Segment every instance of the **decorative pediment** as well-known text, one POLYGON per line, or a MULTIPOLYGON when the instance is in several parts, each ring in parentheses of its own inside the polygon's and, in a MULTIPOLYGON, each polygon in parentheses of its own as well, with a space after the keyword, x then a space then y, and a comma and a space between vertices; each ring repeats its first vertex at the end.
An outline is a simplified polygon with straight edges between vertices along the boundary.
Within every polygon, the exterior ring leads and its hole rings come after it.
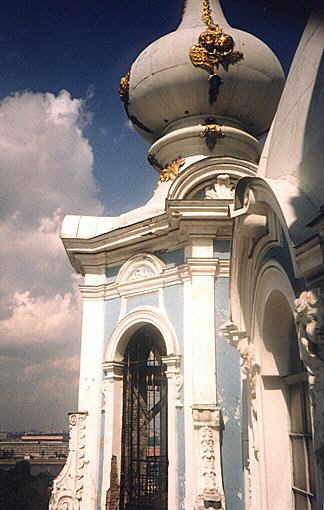
POLYGON ((127 261, 121 268, 117 276, 116 281, 118 283, 143 280, 154 277, 160 275, 164 271, 166 267, 165 263, 155 256, 150 254, 139 254, 141 255, 136 255, 127 261))

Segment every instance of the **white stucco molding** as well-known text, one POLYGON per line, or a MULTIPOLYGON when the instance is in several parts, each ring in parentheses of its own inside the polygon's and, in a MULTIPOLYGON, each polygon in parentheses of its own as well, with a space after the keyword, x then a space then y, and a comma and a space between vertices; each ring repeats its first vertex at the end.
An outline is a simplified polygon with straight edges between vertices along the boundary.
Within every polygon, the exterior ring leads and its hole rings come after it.
POLYGON ((307 291, 303 291, 295 301, 295 308, 300 354, 308 373, 308 380, 311 391, 310 396, 313 407, 314 431, 314 450, 321 474, 317 473, 317 483, 319 488, 318 493, 323 493, 324 487, 324 463, 323 459, 324 447, 324 408, 323 404, 324 398, 324 291, 323 287, 316 287, 307 291))
POLYGON ((195 502, 194 510, 201 510, 205 508, 224 508, 225 500, 224 495, 221 464, 221 431, 223 426, 220 409, 217 405, 211 404, 194 404, 192 407, 192 414, 194 430, 195 444, 198 454, 196 458, 197 466, 197 492, 195 502))
POLYGON ((120 362, 123 360, 125 349, 130 338, 135 332, 143 326, 149 324, 157 328, 164 340, 166 347, 167 355, 175 354, 176 355, 180 355, 180 349, 175 331, 169 319, 157 308, 149 306, 142 306, 144 307, 134 309, 122 318, 114 330, 111 336, 105 358, 104 360, 120 362))
POLYGON ((235 199, 234 206, 231 207, 231 217, 234 218, 250 212, 251 205, 256 206, 262 203, 270 208, 276 215, 287 238, 291 241, 291 246, 296 245, 301 242, 310 237, 313 233, 307 225, 314 219, 318 212, 308 197, 298 186, 298 182, 292 178, 272 179, 260 177, 243 177, 237 185, 235 193, 235 199))
MULTIPOLYGON (((148 274, 148 270, 145 275, 142 272, 142 278, 131 279, 130 281, 115 282, 102 285, 80 285, 79 287, 81 295, 83 299, 88 299, 101 300, 99 299, 109 300, 121 297, 129 297, 135 295, 141 295, 157 291, 162 288, 174 285, 181 284, 190 278, 190 267, 186 264, 183 265, 163 270, 163 272, 159 274, 148 274)), ((139 270, 143 267, 140 265, 139 270)))
POLYGON ((301 357, 308 371, 312 375, 318 375, 322 369, 324 372, 324 289, 320 288, 315 288, 307 291, 303 291, 295 301, 296 322, 297 322, 299 344, 301 357))
POLYGON ((229 321, 220 328, 223 335, 230 344, 239 351, 240 357, 241 376, 242 380, 247 380, 248 396, 250 400, 251 410, 253 414, 253 418, 257 419, 256 396, 256 389, 257 377, 260 373, 260 363, 256 360, 255 347, 248 336, 246 331, 240 331, 236 325, 233 322, 229 321))
POLYGON ((291 201, 293 197, 298 195, 298 189, 289 183, 284 182, 279 185, 278 180, 275 184, 258 177, 253 178, 245 177, 240 180, 236 188, 234 205, 231 209, 231 216, 234 220, 233 239, 231 263, 231 300, 232 318, 239 328, 251 332, 251 315, 253 307, 252 300, 255 295, 255 289, 257 277, 262 269, 264 256, 272 247, 280 247, 288 251, 289 260, 293 269, 295 277, 299 277, 294 246, 294 240, 291 236, 291 229, 294 230, 295 211, 291 201), (286 190, 291 190, 286 195, 286 190))
POLYGON ((254 163, 229 157, 208 157, 198 161, 188 166, 184 172, 180 173, 178 177, 174 181, 171 186, 168 195, 168 200, 178 200, 191 198, 192 191, 196 192, 203 186, 211 185, 215 180, 217 175, 222 174, 228 174, 237 180, 243 176, 247 175, 252 176, 256 173, 257 167, 254 163))
POLYGON ((181 363, 182 357, 179 355, 175 355, 171 354, 171 355, 162 357, 162 361, 164 365, 165 365, 167 369, 166 374, 167 378, 173 383, 175 387, 175 391, 174 403, 176 408, 183 408, 182 398, 183 378, 181 371, 181 363))
POLYGON ((263 340, 263 335, 264 333, 262 329, 265 317, 266 306, 270 296, 275 291, 283 297, 289 306, 292 319, 294 315, 294 309, 295 293, 290 281, 284 269, 278 261, 271 259, 266 262, 262 267, 257 276, 253 302, 252 312, 253 320, 250 334, 254 341, 258 353, 260 353, 260 345, 263 340))
POLYGON ((68 457, 65 465, 60 473, 54 481, 52 492, 49 505, 49 510, 80 510, 82 503, 87 462, 85 454, 86 446, 86 425, 88 413, 85 412, 69 413, 69 426, 70 430, 69 449, 68 457))
POLYGON ((155 256, 147 253, 143 253, 132 257, 126 262, 123 265, 119 271, 116 280, 117 283, 121 283, 136 280, 143 280, 149 278, 153 276, 159 275, 166 269, 166 264, 162 260, 155 256))

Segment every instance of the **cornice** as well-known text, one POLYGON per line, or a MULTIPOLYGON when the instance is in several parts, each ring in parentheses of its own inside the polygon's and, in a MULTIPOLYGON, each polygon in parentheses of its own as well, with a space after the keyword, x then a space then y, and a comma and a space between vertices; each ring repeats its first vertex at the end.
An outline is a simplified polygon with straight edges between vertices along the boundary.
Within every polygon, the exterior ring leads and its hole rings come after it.
POLYGON ((200 275, 218 277, 229 277, 230 261, 225 259, 201 258, 188 258, 187 263, 177 267, 165 270, 162 274, 155 275, 142 279, 119 282, 97 285, 79 285, 81 296, 84 300, 108 300, 125 297, 128 297, 156 292, 163 288, 174 285, 181 284, 186 281, 190 281, 193 276, 200 275))
POLYGON ((103 272, 105 267, 124 263, 129 258, 140 253, 159 251, 165 249, 174 250, 184 246, 192 236, 201 235, 215 236, 220 235, 224 238, 231 238, 232 221, 229 217, 228 210, 229 200, 218 200, 194 201, 190 200, 169 201, 167 212, 152 219, 121 228, 93 238, 88 239, 62 238, 63 243, 72 264, 76 271, 82 274, 90 273, 94 274, 103 272))
POLYGON ((230 275, 230 260, 228 259, 219 259, 218 269, 217 274, 218 277, 229 277, 230 275))
POLYGON ((159 289, 173 285, 180 284, 190 279, 190 270, 188 265, 185 264, 165 271, 164 273, 140 280, 135 280, 98 285, 79 285, 81 295, 83 299, 109 300, 121 297, 128 297, 141 294, 141 295, 158 291, 159 289))

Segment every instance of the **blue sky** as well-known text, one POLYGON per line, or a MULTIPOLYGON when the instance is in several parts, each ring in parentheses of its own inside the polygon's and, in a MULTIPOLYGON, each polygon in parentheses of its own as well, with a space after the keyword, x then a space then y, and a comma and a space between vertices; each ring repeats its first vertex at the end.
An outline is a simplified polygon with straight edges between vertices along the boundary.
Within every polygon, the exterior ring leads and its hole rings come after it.
MULTIPOLYGON (((128 207, 132 208, 148 197, 156 180, 155 172, 146 162, 147 146, 139 137, 128 129, 126 117, 118 97, 119 78, 127 71, 130 64, 150 42, 176 28, 181 16, 182 0, 145 0, 106 2, 98 1, 73 3, 64 1, 55 2, 25 1, 7 3, 1 26, 2 66, 3 73, 0 88, 2 98, 15 91, 27 89, 36 92, 58 92, 62 89, 68 90, 74 98, 92 97, 87 101, 87 107, 93 114, 92 122, 85 131, 94 150, 94 169, 107 214, 115 214, 128 207), (124 182, 128 182, 125 190, 124 182)), ((277 1, 225 0, 223 4, 224 13, 231 24, 256 35, 265 41, 275 52, 287 71, 305 21, 306 8, 302 6, 302 2, 277 1), (283 11, 280 6, 283 2, 286 6, 283 11)))
MULTIPOLYGON (((0 430, 59 429, 67 425, 66 412, 76 408, 79 363, 81 315, 77 281, 69 264, 58 235, 63 215, 69 213, 114 215, 140 205, 149 198, 157 181, 157 175, 146 161, 147 146, 129 126, 118 92, 119 80, 139 53, 152 41, 176 28, 182 9, 182 0, 140 0, 112 2, 47 2, 14 0, 2 7, 0 31, 1 78, 0 85, 0 176, 2 184, 0 194, 0 319, 0 383, 4 390, 0 396, 0 430)), ((285 2, 284 11, 279 0, 223 0, 223 10, 230 24, 259 36, 274 50, 287 72, 306 21, 307 10, 302 3, 285 2)))

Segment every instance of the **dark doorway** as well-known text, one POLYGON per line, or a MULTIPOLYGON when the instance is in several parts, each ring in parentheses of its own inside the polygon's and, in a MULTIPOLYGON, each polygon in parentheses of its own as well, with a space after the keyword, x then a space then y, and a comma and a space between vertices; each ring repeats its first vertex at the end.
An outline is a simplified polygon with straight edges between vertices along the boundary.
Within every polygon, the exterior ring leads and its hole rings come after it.
POLYGON ((162 357, 165 353, 163 338, 155 328, 149 326, 145 326, 131 338, 124 356, 123 405, 122 453, 120 504, 120 510, 167 510, 168 463, 167 454, 167 380, 162 362, 162 357))

